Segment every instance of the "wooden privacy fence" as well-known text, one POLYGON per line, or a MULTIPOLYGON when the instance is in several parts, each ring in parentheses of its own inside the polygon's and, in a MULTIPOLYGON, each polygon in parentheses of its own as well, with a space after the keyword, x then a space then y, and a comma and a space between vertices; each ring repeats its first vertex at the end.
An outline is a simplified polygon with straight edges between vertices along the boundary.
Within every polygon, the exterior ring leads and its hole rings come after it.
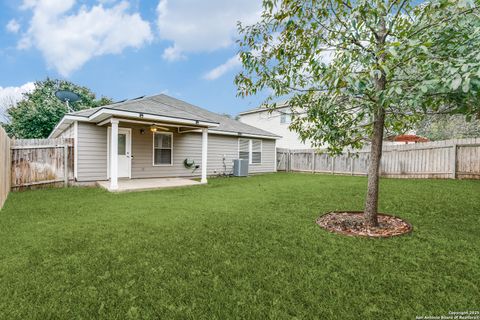
POLYGON ((10 189, 10 167, 11 163, 10 158, 10 140, 2 127, 0 127, 0 209, 2 208, 8 196, 10 189))
MULTIPOLYGON (((384 145, 380 171, 382 176, 386 177, 409 178, 425 178, 480 179, 480 138, 472 138, 468 139, 459 139, 403 145, 384 145)), ((370 148, 348 152, 332 158, 326 154, 309 149, 293 150, 277 148, 277 171, 298 171, 303 172, 360 175, 367 175, 370 148)))
POLYGON ((73 168, 74 164, 74 158, 73 139, 27 139, 11 140, 11 187, 16 189, 24 187, 52 184, 62 184, 67 186, 70 180, 74 178, 73 168))

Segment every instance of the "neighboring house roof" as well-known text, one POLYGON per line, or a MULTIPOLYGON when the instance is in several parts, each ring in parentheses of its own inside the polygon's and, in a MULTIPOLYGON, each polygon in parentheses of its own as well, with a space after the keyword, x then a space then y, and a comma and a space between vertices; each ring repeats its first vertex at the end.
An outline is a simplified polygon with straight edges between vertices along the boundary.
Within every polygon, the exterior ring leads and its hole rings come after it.
MULTIPOLYGON (((239 116, 256 113, 269 111, 273 110, 270 108, 268 108, 262 105, 262 106, 252 109, 247 110, 239 113, 239 116)), ((285 103, 287 102, 281 102, 283 103, 278 103, 276 107, 274 108, 273 109, 275 110, 279 109, 288 108, 289 106, 285 103)))
POLYGON ((411 134, 404 134, 402 135, 393 136, 387 137, 386 141, 387 140, 389 141, 400 142, 427 142, 430 140, 427 138, 411 134))
MULTIPOLYGON (((278 138, 279 136, 266 131, 209 111, 199 107, 163 94, 144 97, 123 101, 100 107, 83 110, 65 115, 68 117, 80 117, 85 118, 85 121, 91 120, 95 122, 113 114, 125 113, 122 115, 131 117, 129 113, 133 112, 136 116, 140 115, 146 119, 155 116, 163 117, 166 119, 192 121, 203 125, 209 127, 209 130, 220 133, 225 132, 239 134, 265 136, 265 137, 278 138)), ((54 135, 56 130, 62 129, 57 125, 51 135, 54 135)))

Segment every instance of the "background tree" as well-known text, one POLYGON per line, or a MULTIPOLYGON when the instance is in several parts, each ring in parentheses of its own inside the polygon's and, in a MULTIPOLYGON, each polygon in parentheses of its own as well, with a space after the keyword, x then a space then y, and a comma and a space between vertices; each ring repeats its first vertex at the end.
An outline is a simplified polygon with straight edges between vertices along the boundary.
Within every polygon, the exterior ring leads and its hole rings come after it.
POLYGON ((327 145, 330 153, 340 153, 345 147, 358 148, 367 141, 371 144, 367 194, 364 211, 366 226, 378 227, 377 213, 378 205, 379 171, 384 130, 395 132, 406 132, 426 114, 455 112, 471 116, 479 112, 480 56, 478 49, 480 43, 478 1, 466 0, 455 1, 441 0, 415 5, 419 1, 399 0, 325 0, 264 0, 261 21, 247 27, 240 24, 240 56, 244 69, 235 79, 239 95, 244 96, 266 92, 271 93, 265 102, 272 109, 276 97, 286 97, 293 112, 292 128, 304 139, 311 139, 316 147, 327 145))
POLYGON ((80 100, 74 103, 70 103, 70 108, 77 111, 108 104, 113 100, 104 97, 96 99, 95 94, 86 87, 79 86, 68 81, 51 79, 47 78, 46 80, 35 82, 35 89, 30 93, 23 94, 26 98, 6 110, 10 121, 8 124, 4 124, 5 129, 10 136, 18 138, 46 138, 64 115, 69 112, 65 103, 59 100, 55 95, 56 90, 69 90, 74 92, 80 96, 80 100))
POLYGON ((461 115, 438 114, 426 117, 416 125, 416 133, 421 136, 427 137, 431 140, 443 140, 452 139, 469 138, 480 137, 480 119, 473 119, 469 121, 466 120, 465 116, 461 115))

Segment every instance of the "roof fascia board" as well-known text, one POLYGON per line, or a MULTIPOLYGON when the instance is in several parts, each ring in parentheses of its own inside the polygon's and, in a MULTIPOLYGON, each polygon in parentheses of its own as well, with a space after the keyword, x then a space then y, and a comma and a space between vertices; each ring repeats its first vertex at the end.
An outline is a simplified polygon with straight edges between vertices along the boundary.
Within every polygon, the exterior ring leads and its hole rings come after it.
POLYGON ((241 137, 260 138, 266 139, 270 139, 275 140, 281 138, 280 136, 272 136, 253 134, 237 132, 234 132, 217 130, 213 130, 208 132, 211 133, 222 135, 225 135, 241 137))
POLYGON ((107 108, 101 108, 88 117, 89 121, 94 121, 95 118, 104 114, 115 116, 124 116, 144 119, 162 121, 184 124, 196 125, 204 127, 218 127, 219 125, 218 123, 214 122, 199 120, 187 119, 176 117, 172 117, 156 115, 147 113, 143 113, 135 111, 129 111, 107 108))
POLYGON ((116 120, 120 122, 132 123, 136 124, 155 125, 169 127, 177 128, 184 127, 193 128, 196 130, 199 128, 204 128, 201 126, 192 126, 181 124, 170 124, 161 122, 149 121, 136 120, 132 119, 118 118, 110 117, 98 123, 97 122, 97 126, 102 126, 106 124, 111 122, 112 120, 116 120))
MULTIPOLYGON (((237 132, 234 132, 217 130, 213 129, 214 130, 209 130, 208 133, 211 134, 223 135, 240 137, 255 138, 270 139, 274 140, 282 138, 279 136, 272 136, 260 135, 237 132)), ((190 133, 192 132, 201 133, 201 130, 196 129, 198 130, 184 130, 186 131, 179 130, 179 133, 190 133)))

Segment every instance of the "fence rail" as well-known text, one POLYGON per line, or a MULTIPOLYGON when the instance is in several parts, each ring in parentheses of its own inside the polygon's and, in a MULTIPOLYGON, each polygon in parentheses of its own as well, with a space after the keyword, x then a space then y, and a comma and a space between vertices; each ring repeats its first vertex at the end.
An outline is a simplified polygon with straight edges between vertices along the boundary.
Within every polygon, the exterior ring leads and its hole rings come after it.
POLYGON ((10 189, 10 167, 11 163, 10 156, 11 156, 10 151, 10 140, 2 127, 0 127, 0 209, 2 208, 8 196, 10 189))
MULTIPOLYGON (((459 139, 402 145, 384 145, 380 169, 381 176, 388 177, 403 178, 480 179, 480 138, 473 138, 469 139, 459 139)), ((283 149, 277 148, 277 171, 294 171, 318 173, 361 175, 366 175, 368 170, 369 150, 365 149, 354 151, 350 151, 335 157, 331 157, 324 153, 309 149, 283 149)))
POLYGON ((74 154, 73 139, 61 139, 28 139, 12 140, 11 151, 11 187, 16 189, 35 186, 53 184, 61 184, 68 185, 69 181, 73 179, 74 154))

